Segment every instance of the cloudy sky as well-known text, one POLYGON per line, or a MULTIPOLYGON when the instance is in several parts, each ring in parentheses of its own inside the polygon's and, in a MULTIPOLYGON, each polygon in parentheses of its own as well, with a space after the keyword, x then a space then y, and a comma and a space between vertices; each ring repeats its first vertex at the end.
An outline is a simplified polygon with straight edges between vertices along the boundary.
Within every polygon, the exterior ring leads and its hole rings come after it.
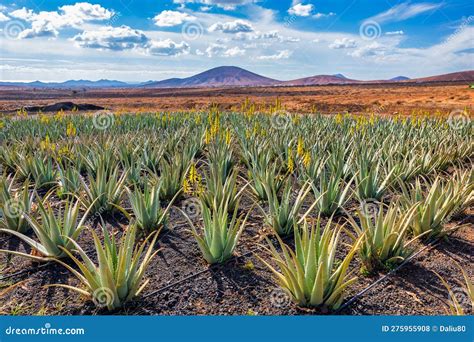
POLYGON ((285 80, 314 75, 343 73, 346 77, 360 79, 384 79, 396 76, 420 77, 457 71, 474 69, 474 2, 470 0, 455 0, 431 2, 383 0, 108 0, 87 2, 42 0, 0 0, 0 81, 62 81, 70 79, 114 79, 133 82, 188 76, 221 65, 236 65, 270 77, 285 80))

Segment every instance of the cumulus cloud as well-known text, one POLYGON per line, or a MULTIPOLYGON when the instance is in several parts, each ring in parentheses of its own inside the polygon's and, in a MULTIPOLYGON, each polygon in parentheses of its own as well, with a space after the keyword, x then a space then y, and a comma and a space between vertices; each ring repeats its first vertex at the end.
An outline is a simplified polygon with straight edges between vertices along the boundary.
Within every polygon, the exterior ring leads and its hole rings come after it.
POLYGON ((214 44, 209 45, 207 49, 206 48, 206 53, 208 57, 213 57, 222 54, 227 48, 225 45, 213 43, 214 44))
POLYGON ((356 49, 355 50, 348 53, 349 56, 356 57, 367 57, 380 56, 384 56, 388 51, 388 47, 383 45, 376 42, 373 42, 373 43, 366 45, 356 49))
POLYGON ((96 4, 91 4, 86 2, 82 2, 71 5, 65 5, 59 8, 63 16, 70 18, 74 18, 79 21, 106 20, 111 18, 114 14, 114 12, 110 10, 104 8, 100 5, 96 4))
POLYGON ((108 20, 114 15, 114 12, 96 4, 95 5, 85 2, 81 2, 73 5, 66 5, 59 7, 59 11, 42 11, 37 13, 30 9, 24 7, 9 13, 10 16, 31 23, 31 28, 27 28, 18 35, 19 39, 49 36, 50 37, 57 37, 60 29, 68 27, 78 28, 86 22, 108 20))
POLYGON ((276 54, 271 55, 267 55, 259 56, 258 59, 263 60, 276 60, 287 59, 292 56, 292 51, 288 50, 283 50, 281 51, 280 51, 276 54))
POLYGON ((147 53, 151 55, 164 56, 176 56, 185 54, 189 54, 190 50, 190 46, 186 42, 182 41, 181 43, 176 43, 170 39, 159 41, 150 41, 146 48, 147 53))
MULTIPOLYGON (((228 48, 226 45, 218 43, 213 43, 208 46, 208 47, 205 52, 205 53, 209 57, 234 57, 241 56, 245 55, 246 51, 245 49, 241 49, 240 47, 234 47, 228 48)), ((205 54, 202 51, 198 50, 196 52, 197 55, 201 55, 205 54)))
POLYGON ((1 12, 0 13, 0 22, 4 22, 10 20, 6 15, 1 12))
POLYGON ((93 31, 85 31, 72 38, 80 47, 89 48, 120 51, 121 50, 129 50, 145 46, 149 41, 148 37, 141 31, 123 25, 119 27, 103 27, 93 31))
POLYGON ((181 12, 177 11, 166 10, 158 14, 153 19, 156 25, 160 27, 170 27, 180 25, 187 21, 191 21, 197 18, 186 13, 181 12))
POLYGON ((239 19, 234 21, 221 23, 223 22, 218 22, 210 26, 208 29, 209 32, 215 32, 219 31, 225 33, 233 33, 252 32, 254 31, 253 27, 249 22, 242 20, 239 19))
POLYGON ((10 12, 9 15, 14 18, 20 19, 28 21, 32 19, 35 15, 35 14, 33 11, 33 10, 23 7, 23 8, 10 12))
POLYGON ((336 39, 334 42, 329 45, 329 48, 334 49, 340 49, 355 48, 357 45, 356 41, 354 39, 350 39, 350 38, 345 37, 341 39, 336 39))
POLYGON ((306 17, 310 16, 314 8, 315 7, 311 4, 304 5, 300 3, 295 3, 288 11, 288 13, 291 15, 306 17))
POLYGON ((423 13, 430 11, 435 10, 443 6, 443 3, 437 3, 439 4, 431 3, 420 3, 412 4, 408 2, 405 2, 392 7, 388 10, 378 14, 368 19, 379 23, 390 22, 396 22, 405 20, 416 16, 423 13))
POLYGON ((232 47, 234 48, 227 49, 223 54, 224 57, 234 57, 241 56, 245 55, 246 51, 245 50, 238 47, 232 47))

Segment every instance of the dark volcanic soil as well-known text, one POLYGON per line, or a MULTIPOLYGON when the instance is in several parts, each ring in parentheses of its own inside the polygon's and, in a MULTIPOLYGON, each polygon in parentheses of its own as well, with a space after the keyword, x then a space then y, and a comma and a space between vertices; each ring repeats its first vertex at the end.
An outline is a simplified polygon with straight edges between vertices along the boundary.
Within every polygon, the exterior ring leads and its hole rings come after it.
MULTIPOLYGON (((261 214, 254 210, 235 256, 225 264, 209 267, 204 261, 186 223, 177 211, 173 211, 171 220, 174 224, 172 229, 163 232, 157 245, 162 249, 146 273, 150 282, 141 296, 121 309, 111 313, 95 307, 93 303, 71 291, 57 287, 46 287, 51 284, 79 284, 63 266, 52 263, 41 266, 19 257, 0 256, 2 280, 0 280, 0 308, 2 314, 13 315, 125 314, 144 315, 255 315, 330 314, 326 309, 308 310, 296 307, 290 300, 275 284, 271 274, 254 254, 264 255, 258 244, 264 234, 261 214)), ((387 277, 341 310, 331 314, 366 315, 442 315, 447 313, 448 293, 433 271, 438 272, 457 292, 466 310, 470 310, 466 295, 460 284, 462 277, 460 270, 453 260, 457 261, 472 278, 472 264, 474 253, 473 217, 466 214, 450 224, 455 225, 468 222, 466 226, 455 232, 451 237, 425 249, 399 270, 387 277)), ((346 302, 385 275, 381 274, 371 277, 360 276, 359 280, 351 287, 346 302)), ((14 238, 2 235, 0 239, 0 248, 30 251, 25 245, 14 238)), ((109 228, 119 234, 121 230, 119 220, 109 219, 109 228)), ((84 234, 81 241, 87 251, 92 249, 90 234, 84 234)), ((359 268, 358 261, 353 260, 354 269, 359 268)), ((425 245, 419 244, 417 249, 422 250, 425 245)))

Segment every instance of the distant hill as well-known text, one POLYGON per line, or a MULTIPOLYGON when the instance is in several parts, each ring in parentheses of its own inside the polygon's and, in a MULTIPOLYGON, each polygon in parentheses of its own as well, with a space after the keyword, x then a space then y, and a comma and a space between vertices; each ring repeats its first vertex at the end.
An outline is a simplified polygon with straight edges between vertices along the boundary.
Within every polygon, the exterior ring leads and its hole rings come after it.
POLYGON ((411 79, 405 76, 398 76, 390 79, 388 80, 390 81, 404 81, 409 80, 411 79))
POLYGON ((223 66, 208 70, 199 74, 186 78, 174 78, 156 82, 148 83, 143 87, 152 88, 168 88, 191 87, 226 87, 231 86, 235 87, 248 86, 268 86, 282 83, 280 81, 265 77, 241 68, 233 66, 223 66))
POLYGON ((347 78, 341 74, 337 74, 335 75, 318 75, 299 79, 283 82, 284 85, 302 86, 313 85, 341 84, 359 83, 360 81, 355 80, 347 78))
POLYGON ((44 82, 38 81, 23 83, 25 82, 0 82, 0 86, 27 86, 31 87, 52 88, 103 88, 126 87, 131 86, 128 83, 114 80, 107 80, 103 79, 98 81, 80 80, 70 80, 63 82, 44 82))
POLYGON ((420 78, 413 79, 406 81, 409 82, 415 82, 419 83, 428 82, 448 82, 461 81, 470 82, 474 81, 474 69, 469 71, 458 72, 452 73, 439 75, 435 76, 420 78))
POLYGON ((135 87, 150 88, 199 88, 226 87, 279 86, 300 86, 323 85, 366 84, 380 84, 392 82, 409 83, 450 82, 474 82, 474 70, 458 72, 428 77, 411 79, 404 76, 399 76, 386 80, 382 80, 364 81, 348 78, 342 74, 324 75, 318 75, 287 81, 281 81, 263 76, 235 66, 222 66, 211 69, 190 77, 184 78, 173 78, 160 81, 150 81, 134 84, 113 80, 100 80, 96 81, 82 80, 73 80, 57 83, 47 83, 39 81, 26 83, 18 82, 0 82, 0 86, 4 86, 48 88, 129 88, 135 87))

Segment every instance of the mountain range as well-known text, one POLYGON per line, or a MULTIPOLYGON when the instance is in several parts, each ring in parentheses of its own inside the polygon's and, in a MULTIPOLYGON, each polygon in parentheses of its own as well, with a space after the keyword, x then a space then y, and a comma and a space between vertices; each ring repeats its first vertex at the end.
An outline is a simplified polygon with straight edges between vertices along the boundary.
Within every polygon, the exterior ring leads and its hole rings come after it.
POLYGON ((411 79, 404 76, 399 76, 386 80, 362 81, 348 78, 341 74, 327 75, 319 75, 287 81, 282 81, 266 77, 235 66, 222 66, 211 69, 190 77, 184 78, 173 78, 160 81, 151 81, 135 84, 123 82, 115 80, 106 80, 104 79, 96 81, 84 80, 71 80, 64 82, 49 83, 37 81, 33 82, 0 82, 0 86, 7 86, 45 88, 140 88, 197 88, 228 87, 291 86, 332 85, 375 83, 414 83, 437 82, 474 82, 474 70, 465 71, 428 77, 411 79))

